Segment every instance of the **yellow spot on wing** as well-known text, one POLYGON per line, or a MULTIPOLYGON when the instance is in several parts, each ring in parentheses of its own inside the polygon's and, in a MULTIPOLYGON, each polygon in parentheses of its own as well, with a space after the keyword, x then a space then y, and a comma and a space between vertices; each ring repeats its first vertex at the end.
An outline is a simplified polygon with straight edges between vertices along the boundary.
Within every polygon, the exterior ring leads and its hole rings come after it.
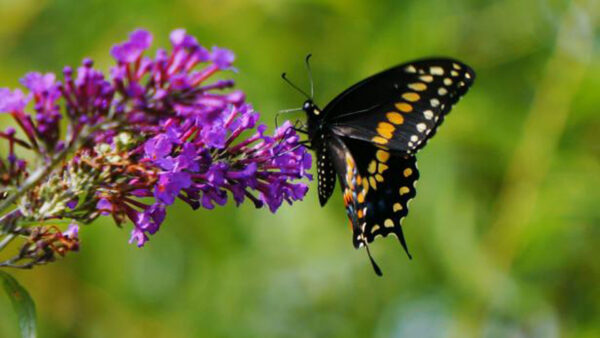
POLYGON ((406 194, 410 192, 410 189, 408 187, 404 186, 399 189, 399 194, 402 195, 406 194))
POLYGON ((395 129, 394 125, 390 123, 386 122, 380 122, 377 127, 377 130, 378 134, 387 139, 393 138, 392 137, 393 133, 395 129))
POLYGON ((412 92, 409 92, 402 94, 402 97, 406 100, 410 102, 414 102, 419 100, 420 98, 419 94, 412 92))
POLYGON ((368 172, 372 174, 376 172, 377 166, 377 162, 374 160, 373 160, 369 163, 368 168, 368 172))
POLYGON ((390 112, 386 114, 387 119, 391 122, 397 125, 399 125, 403 123, 404 122, 404 118, 401 114, 394 112, 390 112))
POLYGON ((375 191, 377 188, 377 183, 374 177, 370 176, 369 179, 369 183, 370 187, 374 189, 375 191))
POLYGON ((372 227, 371 232, 371 233, 375 233, 376 231, 380 229, 380 226, 377 224, 376 224, 372 227))
POLYGON ((432 66, 434 67, 430 67, 430 73, 434 75, 443 75, 444 73, 444 71, 442 67, 436 66, 432 66))
POLYGON ((380 136, 376 136, 371 139, 374 143, 381 144, 386 144, 390 141, 389 140, 380 136))
POLYGON ((394 222, 390 219, 389 218, 384 221, 384 226, 387 227, 392 227, 394 226, 394 222))
POLYGON ((383 150, 379 150, 376 152, 376 156, 377 160, 383 163, 387 162, 390 156, 389 152, 383 150))
POLYGON ((412 170, 411 168, 407 168, 403 171, 403 175, 406 177, 408 177, 412 175, 412 170))
POLYGON ((384 180, 383 176, 379 174, 377 174, 376 173, 375 178, 378 182, 383 182, 384 180))
POLYGON ((399 203, 395 203, 393 206, 393 211, 395 212, 399 211, 403 209, 402 205, 399 203))
POLYGON ((427 89, 427 85, 423 84, 425 83, 415 82, 417 83, 412 83, 408 85, 409 88, 416 91, 423 91, 427 89))
POLYGON ((383 172, 389 168, 388 166, 382 163, 381 162, 378 166, 378 173, 382 174, 383 172))
POLYGON ((399 111, 407 113, 411 112, 413 109, 412 105, 409 104, 404 102, 400 102, 402 103, 396 103, 395 106, 399 111))
POLYGON ((419 77, 422 81, 429 83, 433 81, 433 76, 429 75, 423 75, 419 77))

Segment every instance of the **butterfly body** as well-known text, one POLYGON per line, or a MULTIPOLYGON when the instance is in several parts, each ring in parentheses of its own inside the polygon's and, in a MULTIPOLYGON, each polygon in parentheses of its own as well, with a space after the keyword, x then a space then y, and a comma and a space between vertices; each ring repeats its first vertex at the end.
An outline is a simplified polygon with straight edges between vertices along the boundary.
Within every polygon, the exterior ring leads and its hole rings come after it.
MULTIPOLYGON (((408 202, 416 196, 415 183, 419 177, 415 155, 434 134, 446 115, 461 96, 465 94, 475 77, 473 70, 464 64, 453 59, 426 59, 403 64, 374 75, 350 87, 335 98, 322 110, 310 99, 303 104, 303 109, 307 115, 307 133, 311 148, 317 155, 318 192, 320 204, 324 206, 333 192, 337 179, 341 185, 344 203, 353 232, 353 243, 356 248, 364 246, 369 250, 368 245, 378 236, 396 235, 408 255, 408 250, 404 237, 401 221, 408 213, 408 202)), ((371 258, 375 271, 380 275, 380 270, 371 258)))

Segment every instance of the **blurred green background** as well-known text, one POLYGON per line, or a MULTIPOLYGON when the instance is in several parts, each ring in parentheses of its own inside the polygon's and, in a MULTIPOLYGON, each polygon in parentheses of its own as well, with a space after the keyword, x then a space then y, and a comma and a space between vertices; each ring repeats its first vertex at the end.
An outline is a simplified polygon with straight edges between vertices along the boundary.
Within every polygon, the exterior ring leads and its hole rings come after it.
MULTIPOLYGON (((111 64, 108 49, 135 28, 144 26, 155 34, 155 46, 166 46, 170 29, 184 27, 206 46, 217 45, 235 50, 239 72, 231 75, 270 126, 277 110, 301 106, 302 98, 280 80, 282 70, 304 87, 308 86, 302 58, 312 51, 318 103, 322 105, 346 87, 375 72, 410 59, 434 55, 453 56, 472 66, 479 75, 472 90, 455 108, 435 138, 418 156, 421 179, 404 228, 415 259, 409 261, 395 239, 380 240, 371 248, 385 275, 376 278, 363 251, 354 251, 339 191, 325 208, 319 208, 314 181, 306 199, 292 207, 286 205, 275 215, 248 205, 192 212, 186 205, 176 204, 159 233, 142 249, 127 244, 130 227, 121 230, 105 219, 82 229, 82 251, 50 265, 14 273, 37 301, 41 337, 434 337, 600 337, 600 50, 598 1, 534 0, 479 1, 465 0, 361 1, 357 0, 117 1, 0 1, 0 86, 17 86, 19 77, 31 70, 59 72, 65 64, 75 65, 88 55, 105 71, 111 64)), ((0 297, 0 337, 17 336, 16 319, 5 296, 0 297)))

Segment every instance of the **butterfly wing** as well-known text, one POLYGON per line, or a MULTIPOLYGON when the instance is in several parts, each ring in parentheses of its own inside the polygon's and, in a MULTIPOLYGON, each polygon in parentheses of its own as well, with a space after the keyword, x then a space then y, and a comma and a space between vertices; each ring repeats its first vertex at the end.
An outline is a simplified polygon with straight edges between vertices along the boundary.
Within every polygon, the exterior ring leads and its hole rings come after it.
POLYGON ((409 209, 408 202, 416 196, 416 190, 415 185, 419 177, 419 173, 416 164, 416 157, 401 152, 397 152, 381 149, 368 142, 354 139, 345 139, 344 143, 355 161, 358 174, 362 177, 365 200, 363 208, 365 212, 363 236, 369 244, 378 236, 386 237, 391 234, 396 235, 406 252, 410 256, 404 236, 401 221, 407 216, 409 209))
POLYGON ((355 248, 359 248, 366 240, 364 234, 366 229, 365 218, 366 207, 365 200, 368 187, 366 187, 367 184, 359 173, 356 162, 350 151, 340 137, 332 135, 327 142, 333 166, 334 166, 339 178, 346 210, 353 232, 353 243, 355 248))
POLYGON ((411 154, 424 146, 427 140, 433 136, 446 115, 461 96, 465 94, 475 78, 474 71, 466 65, 451 59, 430 59, 412 62, 395 67, 375 75, 360 82, 345 91, 323 109, 323 118, 332 131, 341 136, 353 138, 373 143, 392 150, 411 154))
POLYGON ((331 156, 341 184, 344 202, 353 231, 353 243, 356 248, 371 242, 379 235, 385 237, 392 233, 398 237, 404 249, 408 252, 401 225, 401 221, 408 213, 408 202, 416 196, 415 184, 419 176, 416 166, 416 159, 412 156, 380 149, 367 142, 350 139, 343 139, 337 136, 332 136, 330 144, 331 156))

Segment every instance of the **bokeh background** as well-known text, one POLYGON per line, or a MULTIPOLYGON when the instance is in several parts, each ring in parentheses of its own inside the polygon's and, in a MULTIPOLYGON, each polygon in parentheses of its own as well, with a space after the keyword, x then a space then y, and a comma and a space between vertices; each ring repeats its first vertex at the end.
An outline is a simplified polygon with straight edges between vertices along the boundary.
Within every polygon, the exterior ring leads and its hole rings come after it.
MULTIPOLYGON (((59 72, 64 65, 77 65, 83 57, 90 56, 106 71, 111 64, 108 49, 135 28, 144 26, 155 34, 155 45, 167 45, 169 30, 183 26, 206 46, 217 45, 235 50, 239 72, 231 75, 271 127, 276 110, 298 107, 303 99, 279 79, 284 70, 303 87, 308 87, 302 58, 312 51, 318 102, 322 105, 346 87, 379 70, 410 59, 434 55, 453 56, 472 66, 479 75, 472 90, 455 108, 435 138, 418 156, 422 178, 404 229, 415 259, 409 261, 395 239, 380 240, 371 248, 384 272, 383 279, 375 276, 363 251, 354 251, 339 191, 325 208, 318 207, 315 181, 305 201, 283 208, 275 215, 248 205, 193 212, 181 203, 174 207, 161 231, 142 249, 127 244, 130 228, 120 229, 104 219, 82 229, 82 250, 54 264, 15 273, 37 302, 40 337, 559 337, 600 337, 600 74, 599 3, 595 0, 507 0, 501 1, 451 0, 375 1, 341 0, 134 1, 112 0, 74 1, 0 0, 0 86, 17 86, 19 77, 31 70, 59 72)), ((6 296, 0 297, 0 337, 16 337, 16 320, 6 296)))

